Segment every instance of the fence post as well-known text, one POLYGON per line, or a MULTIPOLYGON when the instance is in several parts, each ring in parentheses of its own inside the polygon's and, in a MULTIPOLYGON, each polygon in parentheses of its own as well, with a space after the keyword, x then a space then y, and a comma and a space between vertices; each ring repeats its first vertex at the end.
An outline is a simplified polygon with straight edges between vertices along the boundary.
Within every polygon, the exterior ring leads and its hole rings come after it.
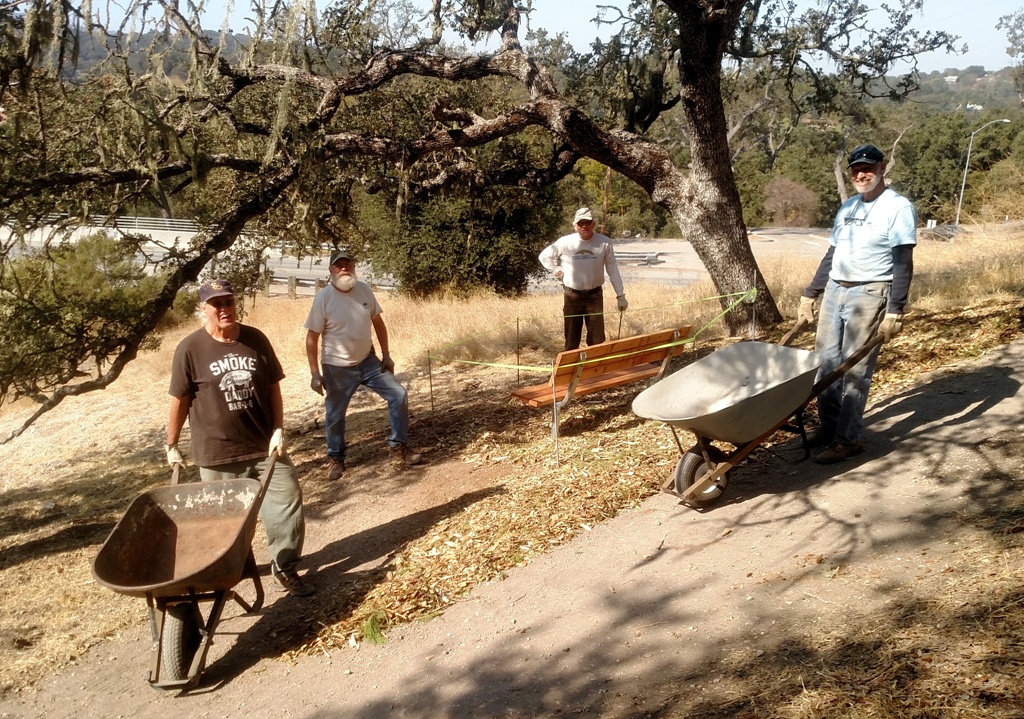
POLYGON ((288 280, 288 294, 289 298, 293 300, 296 299, 297 295, 298 278, 294 275, 289 275, 288 280))
POLYGON ((318 292, 326 287, 327 283, 325 279, 319 278, 315 280, 315 291, 318 292))

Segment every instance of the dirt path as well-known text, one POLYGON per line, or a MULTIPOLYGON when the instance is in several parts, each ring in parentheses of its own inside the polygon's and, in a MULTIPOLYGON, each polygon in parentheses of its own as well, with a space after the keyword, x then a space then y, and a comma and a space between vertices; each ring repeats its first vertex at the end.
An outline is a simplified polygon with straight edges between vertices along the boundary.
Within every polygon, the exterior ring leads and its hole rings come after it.
POLYGON ((479 494, 500 490, 501 477, 454 462, 430 464, 414 478, 367 468, 311 501, 307 558, 320 591, 313 600, 303 600, 268 591, 268 607, 255 619, 228 608, 201 689, 185 697, 152 690, 144 679, 150 642, 144 625, 93 650, 72 667, 31 689, 0 701, 0 717, 226 717, 243 716, 349 717, 634 716, 668 705, 682 709, 756 692, 748 677, 760 658, 798 650, 819 636, 843 631, 896 599, 933 596, 952 568, 967 560, 979 530, 966 518, 1019 500, 1022 475, 1019 424, 1023 409, 1024 343, 1016 343, 974 364, 952 370, 872 408, 867 452, 852 463, 830 468, 772 458, 737 470, 722 502, 699 513, 662 494, 498 581, 480 587, 440 617, 391 632, 388 642, 287 663, 275 657, 291 646, 289 629, 303 622, 303 601, 330 601, 352 572, 374 570, 395 546, 479 494))

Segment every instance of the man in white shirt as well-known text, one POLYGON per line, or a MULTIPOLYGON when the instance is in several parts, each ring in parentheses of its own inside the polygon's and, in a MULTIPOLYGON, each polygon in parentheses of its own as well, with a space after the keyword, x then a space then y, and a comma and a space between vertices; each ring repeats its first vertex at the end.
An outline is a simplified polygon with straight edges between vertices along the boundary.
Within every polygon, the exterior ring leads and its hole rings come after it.
POLYGON ((330 257, 330 284, 317 293, 304 326, 307 330, 305 345, 311 376, 311 389, 322 395, 326 390, 325 413, 329 481, 337 480, 345 472, 345 416, 349 402, 359 386, 365 385, 387 401, 391 432, 386 440, 393 459, 405 465, 416 465, 422 456, 407 449, 409 419, 407 391, 394 376, 394 363, 390 356, 388 335, 381 308, 370 286, 356 278, 354 258, 348 250, 335 250, 330 257), (381 351, 381 358, 375 355, 370 328, 375 332, 381 351), (318 359, 318 348, 322 339, 322 350, 318 359))
POLYGON ((587 328, 586 345, 593 345, 605 342, 603 287, 605 272, 616 293, 618 310, 623 313, 628 306, 610 238, 595 232, 593 216, 589 207, 583 207, 576 211, 574 218, 575 233, 560 238, 541 252, 539 259, 544 267, 563 283, 564 302, 563 306, 565 350, 577 349, 581 345, 583 325, 587 328))

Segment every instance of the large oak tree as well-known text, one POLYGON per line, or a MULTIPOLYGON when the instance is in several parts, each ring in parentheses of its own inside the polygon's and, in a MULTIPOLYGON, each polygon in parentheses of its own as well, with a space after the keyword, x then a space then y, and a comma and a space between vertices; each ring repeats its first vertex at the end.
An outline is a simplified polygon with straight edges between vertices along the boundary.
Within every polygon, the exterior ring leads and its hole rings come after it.
POLYGON ((409 4, 339 0, 319 16, 313 4, 255 3, 243 34, 202 31, 203 5, 169 0, 131 2, 123 19, 100 18, 98 6, 53 0, 28 0, 0 6, 0 95, 9 115, 0 133, 0 221, 15 230, 0 263, 1 300, 10 308, 33 301, 32 288, 20 282, 12 252, 20 236, 61 213, 70 223, 96 212, 112 215, 144 205, 166 211, 178 199, 200 209, 205 231, 161 261, 162 283, 136 320, 103 357, 75 354, 70 342, 61 374, 16 373, 0 384, 3 397, 38 396, 42 404, 24 426, 68 396, 107 386, 119 375, 171 306, 179 290, 195 280, 215 256, 232 248, 244 230, 293 237, 300 253, 320 243, 342 241, 351 225, 347 201, 356 186, 367 192, 391 191, 400 214, 404 199, 442 190, 458 182, 538 188, 559 181, 585 156, 632 180, 673 216, 723 295, 757 288, 757 299, 727 316, 731 331, 759 330, 782 319, 750 251, 729 149, 765 107, 789 103, 798 117, 853 93, 898 95, 913 87, 913 74, 879 85, 896 63, 950 43, 945 33, 919 34, 911 29, 913 0, 882 13, 856 0, 832 0, 798 13, 795 4, 777 0, 639 0, 604 12, 617 34, 588 53, 529 54, 519 38, 532 3, 513 0, 437 0, 420 16, 409 4), (522 135, 531 138, 514 162, 482 163, 478 150, 522 135), (470 41, 497 37, 496 50, 473 54, 446 45, 453 32, 470 41), (667 113, 680 125, 677 143, 656 142, 649 131, 667 113), (432 93, 429 113, 411 119, 401 106, 410 93, 432 93), (458 89, 488 83, 488 102, 478 102, 458 89), (762 97, 737 110, 735 99, 749 94, 752 77, 762 97), (565 66, 546 65, 545 58, 561 56, 565 66))

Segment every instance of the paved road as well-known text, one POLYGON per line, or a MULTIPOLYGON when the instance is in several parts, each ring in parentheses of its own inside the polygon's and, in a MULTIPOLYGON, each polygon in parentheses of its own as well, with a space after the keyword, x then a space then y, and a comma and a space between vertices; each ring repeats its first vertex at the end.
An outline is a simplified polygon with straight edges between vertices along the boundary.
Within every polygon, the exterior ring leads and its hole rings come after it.
MULTIPOLYGON (((659 261, 654 264, 631 261, 620 261, 620 270, 626 282, 644 281, 668 285, 687 285, 708 275, 689 242, 677 239, 621 238, 614 240, 616 249, 623 252, 638 252, 659 253, 659 261)), ((827 247, 827 229, 755 229, 750 231, 751 244, 756 258, 771 256, 795 256, 820 258, 827 247)), ((280 252, 271 251, 267 259, 267 267, 279 283, 287 283, 286 277, 295 275, 299 280, 298 293, 311 295, 315 292, 314 281, 327 278, 328 255, 309 257, 299 260, 293 257, 283 257, 280 252)), ((154 230, 147 228, 142 230, 154 237, 154 243, 144 248, 150 262, 159 261, 166 253, 165 247, 190 238, 192 233, 179 230, 154 230)), ((553 279, 543 277, 530 282, 530 292, 558 292, 562 285, 553 279)), ((362 276, 373 281, 372 268, 364 264, 359 270, 362 276)), ((29 246, 40 246, 43 240, 42 235, 28 239, 29 246)), ((376 285, 387 286, 391 282, 386 278, 380 278, 376 285)), ((79 235, 96 230, 90 227, 80 230, 79 235)), ((0 240, 7 231, 0 227, 0 240)))
MULTIPOLYGON (((676 286, 684 286, 709 275, 690 243, 682 239, 630 238, 613 240, 617 252, 635 252, 658 253, 658 262, 652 265, 635 261, 619 261, 620 271, 626 284, 637 281, 676 286)), ((828 231, 824 229, 791 229, 755 229, 750 232, 751 246, 756 259, 772 257, 795 257, 821 259, 827 248, 828 231)), ((531 285, 530 290, 536 292, 557 292, 560 288, 560 283, 543 277, 531 285)))

